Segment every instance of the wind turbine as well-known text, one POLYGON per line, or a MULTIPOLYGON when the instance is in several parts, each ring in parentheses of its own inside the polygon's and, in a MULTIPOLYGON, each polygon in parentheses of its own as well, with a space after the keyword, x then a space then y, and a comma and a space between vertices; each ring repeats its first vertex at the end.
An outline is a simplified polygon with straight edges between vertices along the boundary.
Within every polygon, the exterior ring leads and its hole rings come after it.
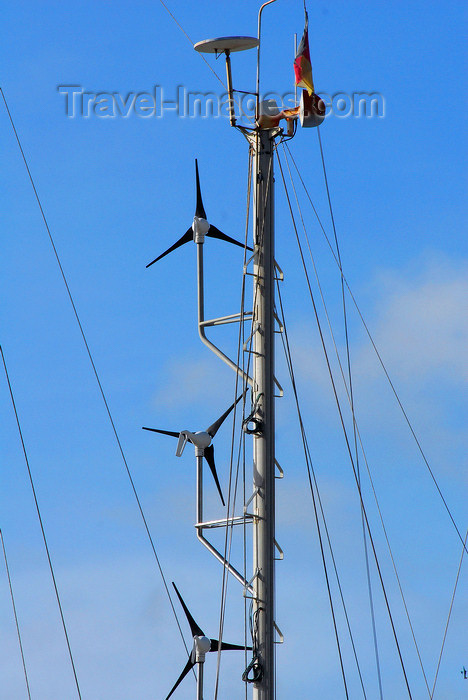
POLYGON ((212 441, 222 424, 240 400, 244 394, 241 394, 231 406, 213 423, 204 431, 193 432, 186 429, 178 432, 146 427, 142 429, 178 438, 178 443, 176 451, 176 456, 180 457, 184 451, 185 445, 189 442, 194 445, 196 457, 205 457, 212 474, 224 507, 225 503, 217 473, 214 458, 214 448, 212 441))
POLYGON ((180 594, 174 582, 173 586, 181 603, 189 624, 193 638, 193 648, 190 654, 187 662, 179 677, 165 700, 169 699, 182 681, 195 665, 198 664, 198 678, 197 682, 198 692, 197 696, 199 700, 203 700, 203 667, 206 653, 228 650, 251 650, 251 647, 230 644, 206 637, 204 632, 195 621, 180 594))
MULTIPOLYGON (((179 247, 192 240, 197 243, 203 243, 205 236, 216 238, 244 248, 244 244, 225 234, 216 227, 208 222, 202 199, 199 176, 197 159, 195 159, 196 185, 196 207, 195 214, 192 226, 170 247, 146 266, 149 267, 179 247)), ((248 251, 253 249, 247 246, 248 251)))

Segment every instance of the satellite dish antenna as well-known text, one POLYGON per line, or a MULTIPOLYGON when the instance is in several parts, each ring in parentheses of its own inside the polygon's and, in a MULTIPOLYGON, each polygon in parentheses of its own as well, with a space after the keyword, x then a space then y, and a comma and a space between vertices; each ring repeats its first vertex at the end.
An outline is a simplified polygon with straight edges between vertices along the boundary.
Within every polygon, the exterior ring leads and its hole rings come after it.
POLYGON ((201 41, 194 44, 194 48, 197 52, 204 53, 211 53, 217 56, 224 53, 226 58, 227 86, 229 97, 229 106, 230 122, 231 126, 236 126, 236 121, 234 109, 232 79, 230 55, 233 52, 242 51, 258 47, 259 43, 259 39, 255 37, 239 36, 232 36, 228 37, 220 37, 201 41))
POLYGON ((229 37, 223 37, 205 40, 198 42, 194 45, 195 50, 202 53, 212 53, 219 54, 224 53, 227 51, 230 53, 249 49, 257 47, 260 41, 255 37, 237 36, 231 36, 229 37))

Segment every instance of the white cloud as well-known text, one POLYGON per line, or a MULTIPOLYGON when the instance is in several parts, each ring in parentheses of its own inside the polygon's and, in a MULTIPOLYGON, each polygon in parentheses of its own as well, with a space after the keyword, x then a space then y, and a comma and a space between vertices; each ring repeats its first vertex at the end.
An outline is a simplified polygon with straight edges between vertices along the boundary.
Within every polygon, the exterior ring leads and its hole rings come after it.
MULTIPOLYGON (((374 339, 383 357, 402 378, 420 380, 436 372, 443 373, 444 378, 456 381, 468 380, 468 269, 466 263, 443 261, 432 261, 413 275, 389 272, 379 278, 381 293, 376 302, 374 339)), ((368 352, 361 347, 357 359, 362 374, 368 369, 368 352)))
MULTIPOLYGON (((459 391, 468 377, 468 272, 466 263, 444 260, 431 261, 405 272, 381 272, 372 289, 372 307, 356 299, 392 381, 399 388, 410 385, 413 397, 420 395, 420 409, 428 398, 422 394, 431 387, 435 396, 459 391)), ((323 406, 331 409, 333 401, 328 373, 318 337, 307 329, 310 324, 304 323, 292 330, 293 346, 293 358, 296 370, 309 385, 308 393, 323 402, 323 406)), ((354 383, 363 405, 369 405, 370 401, 362 400, 382 390, 383 371, 373 348, 364 330, 355 325, 357 315, 352 303, 348 302, 350 325, 350 348, 354 383)), ((329 339, 328 328, 324 330, 337 387, 342 392, 343 384, 334 349, 329 339)), ((343 369, 346 375, 346 355, 344 345, 338 345, 343 369)), ((335 328, 335 338, 341 338, 341 331, 335 328)))

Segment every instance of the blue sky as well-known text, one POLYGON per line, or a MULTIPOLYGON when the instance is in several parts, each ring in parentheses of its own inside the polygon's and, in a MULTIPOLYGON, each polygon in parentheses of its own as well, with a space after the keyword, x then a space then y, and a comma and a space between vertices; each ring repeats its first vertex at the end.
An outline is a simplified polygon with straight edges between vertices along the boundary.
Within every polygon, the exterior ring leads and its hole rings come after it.
MULTIPOLYGON (((171 100, 180 85, 194 92, 218 92, 219 83, 159 2, 8 3, 4 11, 0 61, 1 79, 168 580, 175 580, 199 623, 212 636, 217 636, 221 568, 197 542, 193 531, 195 475, 190 449, 178 460, 172 440, 142 432, 142 424, 175 430, 208 426, 231 403, 235 377, 199 343, 196 327, 195 247, 187 245, 148 270, 144 266, 183 233, 191 223, 194 206, 193 158, 198 157, 205 205, 210 221, 230 235, 243 238, 247 171, 247 145, 224 119, 181 118, 170 112, 162 118, 67 118, 58 85, 80 85, 87 92, 151 92, 157 84, 171 100)), ((311 49, 317 93, 379 92, 386 99, 384 118, 329 118, 321 130, 344 270, 461 531, 466 529, 467 246, 462 204, 465 183, 462 26, 466 19, 462 2, 399 2, 393 3, 318 3, 309 7, 311 49)), ((186 658, 5 109, 0 109, 2 243, 0 340, 7 360, 55 568, 83 695, 91 700, 142 700, 165 697, 186 658)), ((432 681, 462 548, 370 349, 355 312, 349 312, 358 420, 428 676, 432 681)), ((370 697, 378 697, 367 601, 358 503, 318 342, 281 182, 277 171, 277 260, 285 272, 284 301, 311 447, 370 697)), ((278 650, 278 699, 343 696, 291 391, 281 359, 277 370, 286 395, 278 404, 278 456, 287 476, 278 486, 278 538, 286 557, 278 566, 278 621, 286 640, 278 650)), ((0 521, 9 556, 33 698, 66 700, 76 695, 6 383, 0 381, 1 428, 0 521)), ((264 14, 262 90, 284 93, 292 89, 292 36, 303 28, 302 4, 278 0, 264 14)), ((193 41, 226 34, 255 35, 257 6, 247 2, 188 4, 173 0, 167 4, 193 41)), ((234 314, 239 304, 242 252, 211 239, 206 246, 207 314, 234 314)), ((466 563, 462 572, 435 696, 445 700, 466 698, 468 684, 460 674, 466 658, 466 563)), ((26 698, 5 573, 0 565, 0 699, 26 698)), ((364 488, 415 699, 427 697, 367 482, 364 488)), ((290 145, 327 230, 331 234, 316 132, 300 130, 290 145)), ((311 211, 304 205, 310 240, 341 347, 339 275, 311 211)), ((398 663, 373 571, 385 698, 405 697, 398 663)), ((220 698, 241 697, 244 659, 225 654, 220 698)), ((230 584, 225 639, 243 640, 243 599, 239 585, 230 584)), ((234 84, 240 89, 254 89, 255 52, 233 57, 234 84)), ((231 429, 226 424, 217 437, 218 469, 226 490, 231 429)), ((348 642, 344 642, 352 698, 360 696, 348 642)), ((188 678, 177 693, 180 700, 194 697, 194 680, 188 678)), ((206 697, 213 697, 214 658, 206 669, 206 697)), ((208 511, 219 518, 216 495, 208 480, 208 511)), ((224 65, 209 58, 224 80, 224 65)))

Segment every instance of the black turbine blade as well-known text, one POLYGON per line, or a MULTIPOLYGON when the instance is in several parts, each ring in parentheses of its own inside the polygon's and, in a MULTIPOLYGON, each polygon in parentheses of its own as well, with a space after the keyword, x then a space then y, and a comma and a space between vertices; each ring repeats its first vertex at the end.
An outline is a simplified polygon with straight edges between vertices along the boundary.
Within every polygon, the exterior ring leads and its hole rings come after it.
POLYGON ((244 394, 241 394, 231 406, 211 425, 207 429, 206 431, 213 439, 220 427, 224 421, 228 416, 235 406, 240 400, 244 394))
POLYGON ((144 427, 142 429, 162 434, 167 435, 178 438, 179 436, 179 432, 169 431, 159 429, 144 427))
POLYGON ((198 165, 197 159, 195 159, 196 181, 196 193, 197 197, 196 206, 195 216, 201 218, 206 219, 206 213, 203 204, 201 192, 199 176, 198 165))
POLYGON ((225 503, 220 485, 217 474, 214 459, 214 445, 210 445, 204 449, 204 455, 207 462, 209 466, 217 487, 223 506, 225 506, 225 503))
POLYGON ((192 661, 191 656, 190 656, 187 663, 175 684, 166 699, 167 700, 170 698, 181 682, 190 671, 193 667, 196 664, 192 661))
MULTIPOLYGON (((238 241, 228 236, 212 225, 210 225, 210 228, 206 235, 212 237, 225 241, 238 246, 244 249, 244 243, 238 241)), ((253 250, 250 246, 246 246, 249 251, 253 250)))
POLYGON ((193 637, 198 636, 205 636, 204 633, 195 621, 190 613, 179 592, 174 582, 171 582, 176 592, 182 606, 184 610, 186 616, 189 623, 192 634, 193 637))
MULTIPOLYGON (((248 650, 252 650, 252 647, 247 647, 239 645, 230 644, 223 642, 221 644, 221 650, 242 650, 240 651, 248 650)), ((214 639, 210 639, 211 645, 210 652, 219 651, 219 641, 214 639)))
POLYGON ((146 265, 146 269, 152 265, 170 253, 174 250, 193 239, 193 232, 191 226, 182 237, 174 244, 150 263, 146 265))

